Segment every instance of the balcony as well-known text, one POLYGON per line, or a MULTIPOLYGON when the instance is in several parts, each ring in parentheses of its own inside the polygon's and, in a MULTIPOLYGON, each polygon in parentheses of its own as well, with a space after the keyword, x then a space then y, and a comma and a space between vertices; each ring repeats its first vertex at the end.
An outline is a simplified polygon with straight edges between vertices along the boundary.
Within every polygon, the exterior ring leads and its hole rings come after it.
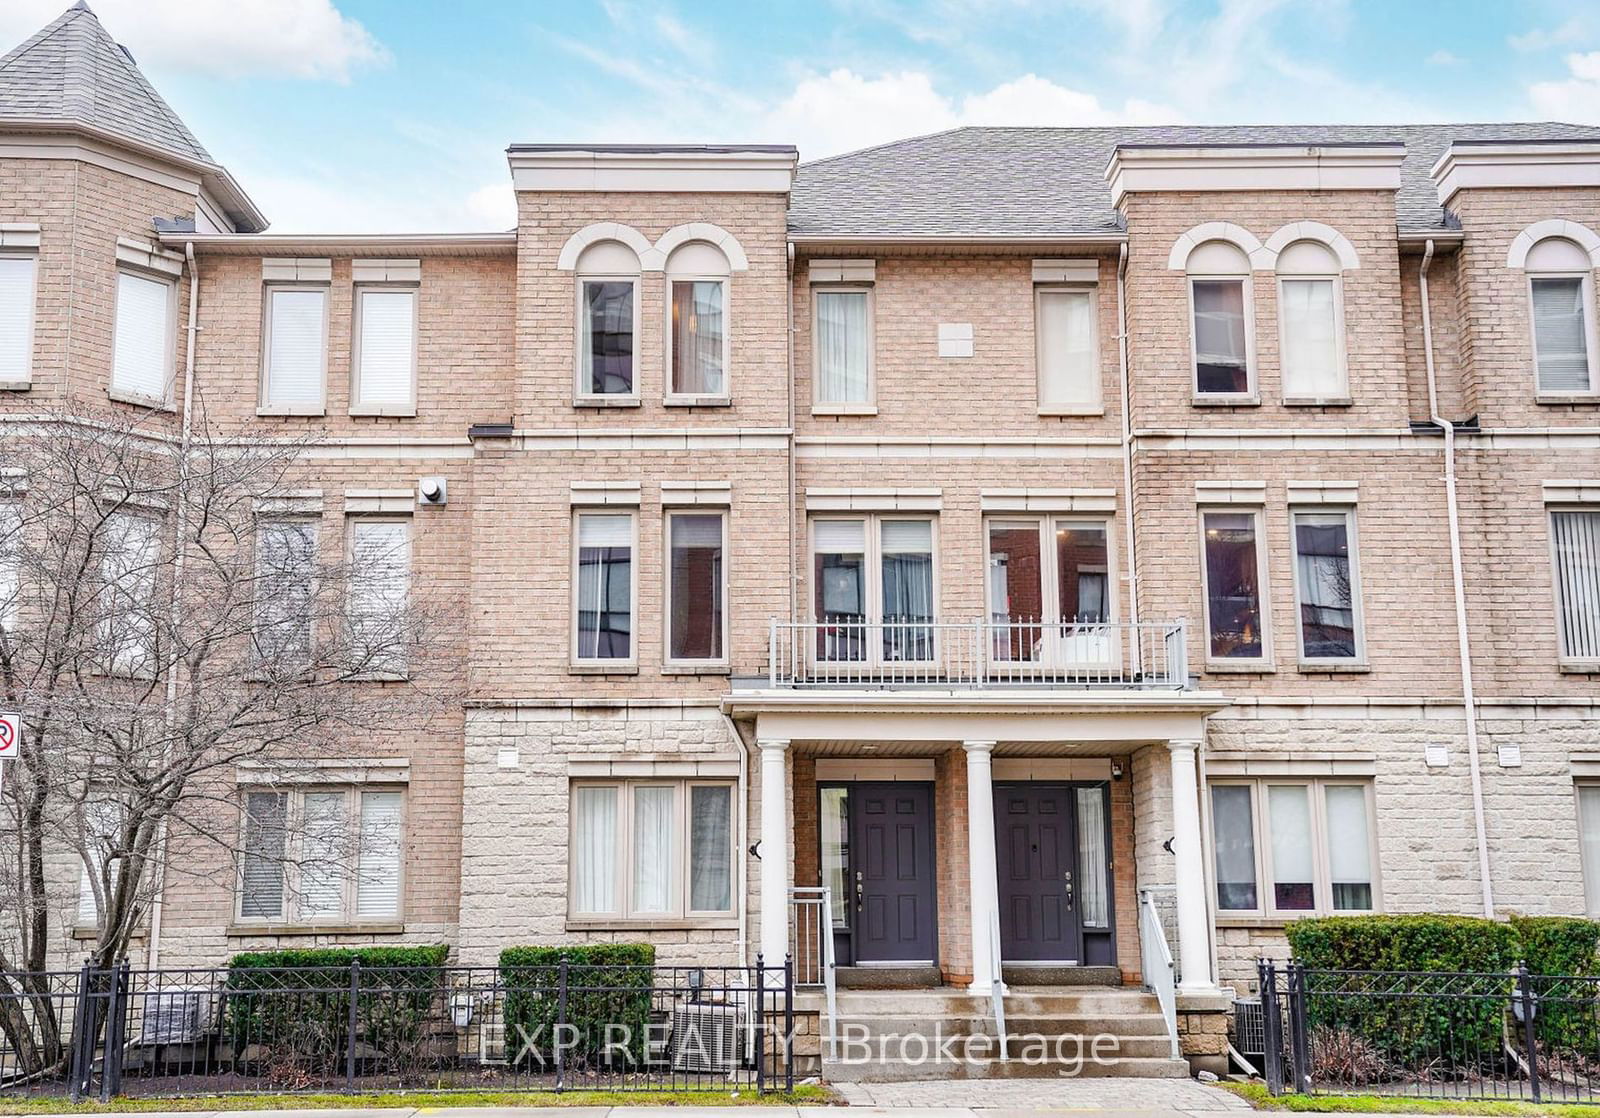
POLYGON ((1189 687, 1185 623, 1181 621, 1152 622, 934 621, 925 620, 785 622, 774 619, 770 624, 768 672, 764 682, 769 688, 822 689, 1119 689, 1183 691, 1189 687))

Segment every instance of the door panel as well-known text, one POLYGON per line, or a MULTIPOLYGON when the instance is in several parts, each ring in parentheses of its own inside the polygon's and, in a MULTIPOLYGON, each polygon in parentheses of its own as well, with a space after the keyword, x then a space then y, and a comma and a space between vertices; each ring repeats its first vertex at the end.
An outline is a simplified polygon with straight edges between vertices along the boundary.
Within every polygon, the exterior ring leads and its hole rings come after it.
POLYGON ((1002 957, 1005 961, 1075 963, 1083 959, 1080 932, 1071 893, 1076 874, 1075 810, 1071 792, 1066 786, 1037 783, 996 784, 995 789, 995 816, 1002 833, 998 842, 1002 957))
POLYGON ((856 962, 931 961, 936 959, 933 795, 930 784, 900 782, 892 783, 855 783, 850 786, 852 836, 850 846, 862 854, 852 869, 859 922, 854 954, 856 962))

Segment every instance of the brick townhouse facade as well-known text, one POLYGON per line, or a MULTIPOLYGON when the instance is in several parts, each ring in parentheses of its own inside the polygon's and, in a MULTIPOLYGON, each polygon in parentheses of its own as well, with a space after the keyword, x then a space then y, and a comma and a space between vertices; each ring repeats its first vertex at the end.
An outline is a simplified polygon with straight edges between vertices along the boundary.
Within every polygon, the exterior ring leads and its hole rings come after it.
MULTIPOLYGON (((827 895, 838 962, 986 992, 1004 968, 1099 967, 1106 981, 1136 982, 1155 926, 1170 937, 1190 1005, 1249 984, 1257 955, 1283 952, 1287 920, 1343 912, 1600 913, 1600 375, 1594 282, 1600 262, 1600 129, 1553 124, 1326 127, 966 128, 801 165, 789 146, 512 145, 517 229, 473 235, 277 235, 81 4, 0 60, 0 410, 139 409, 153 427, 177 423, 191 374, 213 419, 265 437, 307 436, 318 489, 294 498, 331 548, 370 519, 409 539, 411 580, 463 591, 467 697, 428 734, 362 743, 327 782, 258 787, 240 773, 241 829, 252 797, 348 793, 401 838, 388 889, 311 903, 283 884, 169 884, 158 948, 164 960, 210 961, 251 946, 447 941, 462 962, 489 963, 506 944, 647 940, 670 962, 711 963, 816 951, 799 939, 827 895)), ((82 920, 67 859, 61 921, 82 920)))

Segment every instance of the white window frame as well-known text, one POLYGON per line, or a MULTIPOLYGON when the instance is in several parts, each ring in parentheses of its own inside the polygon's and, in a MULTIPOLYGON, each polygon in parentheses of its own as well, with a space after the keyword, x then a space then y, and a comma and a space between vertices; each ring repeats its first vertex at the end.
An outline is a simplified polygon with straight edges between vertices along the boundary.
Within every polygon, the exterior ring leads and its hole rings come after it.
POLYGON ((1295 621, 1298 659, 1301 666, 1317 670, 1362 668, 1367 664, 1362 588, 1361 584, 1356 509, 1347 505, 1296 504, 1289 506, 1290 553, 1295 601, 1295 621), (1352 617, 1355 648, 1353 657, 1311 657, 1306 654, 1302 609, 1304 588, 1300 572, 1298 545, 1297 520, 1300 515, 1342 515, 1345 520, 1352 600, 1352 617))
MULTIPOLYGON (((420 287, 419 283, 363 282, 353 284, 352 313, 350 401, 349 414, 355 416, 415 417, 417 410, 417 396, 419 357, 420 287), (408 397, 404 402, 368 403, 363 399, 361 343, 363 329, 364 299, 368 293, 409 293, 411 308, 411 336, 410 379, 408 397)), ((324 405, 326 401, 327 316, 325 306, 324 372, 324 405)))
MULTIPOLYGON (((406 528, 407 567, 406 590, 408 604, 411 599, 415 581, 415 535, 413 518, 410 514, 392 513, 360 513, 346 516, 344 548, 349 561, 352 574, 356 574, 356 534, 363 524, 400 524, 406 528)), ((397 681, 411 678, 409 662, 401 662, 391 671, 377 670, 355 677, 361 680, 388 681, 397 681)), ((347 600, 346 617, 350 621, 350 604, 347 600)))
MULTIPOLYGON (((1374 783, 1370 778, 1292 776, 1249 778, 1221 776, 1210 778, 1206 795, 1207 817, 1211 817, 1211 788, 1220 786, 1247 787, 1250 791, 1251 828, 1255 859, 1257 906, 1252 909, 1220 909, 1214 883, 1210 899, 1219 919, 1254 918, 1278 921, 1317 916, 1354 915, 1384 912, 1375 804, 1374 783), (1281 785, 1305 788, 1309 803, 1310 835, 1313 859, 1313 909, 1280 910, 1275 906, 1270 823, 1267 813, 1268 787, 1281 785), (1326 789, 1330 786, 1361 787, 1364 793, 1372 908, 1334 910, 1326 813, 1326 789)), ((1215 882, 1215 820, 1207 842, 1213 851, 1207 867, 1207 879, 1215 882)))
MULTIPOLYGON (((319 591, 318 562, 321 554, 322 524, 320 516, 314 513, 287 513, 279 515, 258 515, 255 520, 252 542, 255 552, 252 557, 253 578, 257 586, 263 585, 265 576, 262 569, 261 530, 272 526, 302 524, 311 529, 311 567, 309 583, 309 594, 312 616, 308 618, 307 661, 301 669, 308 673, 313 670, 317 660, 317 640, 315 610, 315 599, 319 591)), ((260 617, 253 617, 251 629, 252 653, 257 659, 258 670, 265 672, 265 664, 260 655, 259 635, 260 617)), ((260 606, 259 597, 256 608, 260 606)))
MULTIPOLYGON (((156 570, 151 573, 145 610, 155 613, 155 597, 161 593, 160 571, 164 563, 166 518, 160 510, 139 506, 128 506, 107 515, 106 528, 119 519, 139 521, 153 525, 152 536, 154 542, 156 570)), ((152 679, 156 675, 155 653, 159 634, 153 628, 146 635, 146 646, 133 650, 138 663, 129 663, 115 655, 126 650, 118 648, 104 658, 102 673, 108 677, 130 679, 152 679)), ((96 640, 103 647, 119 628, 126 628, 130 622, 125 615, 110 620, 111 632, 107 633, 107 623, 103 620, 97 629, 96 640)), ((99 575, 104 578, 104 564, 110 553, 105 551, 101 556, 99 575)), ((115 592, 120 596, 124 591, 120 588, 115 592)))
POLYGON ((732 779, 660 777, 651 776, 632 779, 572 779, 568 787, 568 842, 567 869, 568 922, 586 925, 651 925, 666 921, 693 924, 722 924, 734 917, 738 909, 737 834, 739 804, 736 784, 732 779), (675 843, 670 892, 674 901, 667 912, 639 912, 634 906, 634 792, 641 787, 671 787, 674 791, 673 828, 675 843), (577 833, 576 790, 581 787, 617 789, 616 875, 611 909, 582 912, 573 906, 577 892, 577 833), (729 907, 721 910, 696 910, 691 908, 691 826, 690 799, 693 788, 703 786, 729 788, 729 907))
MULTIPOLYGON (((603 272, 591 273, 578 272, 575 276, 574 292, 575 310, 574 333, 574 404, 591 406, 637 406, 641 400, 642 359, 641 308, 642 287, 640 275, 603 272), (605 283, 629 283, 632 293, 632 391, 628 393, 597 393, 589 390, 585 383, 584 362, 585 323, 588 311, 585 298, 585 285, 590 282, 605 283)), ((671 331, 670 287, 668 292, 667 329, 671 331)))
POLYGON ((271 281, 263 284, 261 350, 257 415, 272 415, 323 416, 326 412, 329 356, 329 338, 331 327, 331 286, 328 282, 286 281, 271 281), (271 346, 273 319, 272 306, 273 293, 281 291, 306 291, 320 293, 323 299, 323 333, 320 349, 319 398, 313 403, 276 404, 269 402, 269 388, 271 381, 271 346))
POLYGON ((37 248, 19 250, 11 249, 0 251, 0 258, 28 260, 31 265, 30 286, 27 306, 28 322, 23 354, 27 370, 27 376, 21 379, 0 381, 0 390, 28 389, 33 385, 32 374, 37 338, 38 285, 39 281, 39 254, 37 248))
POLYGON ((1253 275, 1250 271, 1241 274, 1225 273, 1187 273, 1186 278, 1186 289, 1188 296, 1188 322, 1190 337, 1190 382, 1193 402, 1197 404, 1254 404, 1259 402, 1259 383, 1257 362, 1253 275), (1195 285, 1197 281, 1233 281, 1241 284, 1243 309, 1246 370, 1246 389, 1242 392, 1221 393, 1201 391, 1198 382, 1198 344, 1196 321, 1195 285))
POLYGON ((1586 778, 1574 781, 1574 807, 1579 856, 1587 915, 1591 918, 1600 918, 1600 857, 1592 859, 1588 857, 1584 839, 1582 798, 1585 790, 1600 798, 1600 780, 1586 778))
POLYGON ((931 664, 939 661, 941 645, 939 622, 942 589, 940 556, 939 515, 934 512, 819 512, 808 516, 809 563, 807 577, 809 588, 807 609, 814 626, 823 623, 816 616, 816 524, 828 521, 864 521, 864 583, 865 632, 863 637, 868 655, 859 660, 822 658, 818 656, 816 639, 806 640, 808 660, 815 666, 881 667, 887 665, 931 664), (932 552, 932 600, 934 607, 929 659, 924 660, 885 660, 882 650, 883 610, 881 523, 895 521, 926 521, 930 523, 930 545, 932 552))
POLYGON ((116 281, 113 285, 111 345, 111 364, 107 392, 108 398, 114 401, 167 410, 172 408, 176 374, 177 294, 177 282, 171 275, 120 264, 116 269, 116 277, 125 274, 165 286, 167 299, 165 342, 162 360, 164 392, 159 396, 152 396, 118 387, 116 383, 115 350, 117 319, 120 314, 120 300, 115 297, 116 281))
POLYGON ((1600 672, 1600 660, 1569 655, 1565 646, 1563 631, 1564 604, 1562 598, 1556 541, 1555 518, 1558 513, 1600 513, 1600 506, 1572 503, 1546 505, 1545 523, 1548 539, 1548 550, 1553 609, 1554 635, 1558 656, 1558 666, 1563 670, 1581 673, 1600 672))
MULTIPOLYGON (((1277 273, 1276 278, 1276 291, 1278 307, 1279 355, 1279 377, 1282 403, 1286 405, 1316 405, 1343 404, 1351 402, 1347 349, 1347 342, 1342 271, 1327 273, 1277 273), (1284 312, 1284 283, 1299 281, 1331 281, 1333 306, 1335 354, 1343 390, 1338 396, 1316 397, 1290 394, 1288 387, 1289 376, 1284 357, 1286 349, 1287 327, 1284 312)), ((1254 388, 1253 356, 1247 342, 1248 359, 1251 363, 1251 383, 1254 388)), ((1315 242, 1332 256, 1333 250, 1320 242, 1315 242)))
POLYGON ((637 508, 609 506, 579 506, 572 509, 570 518, 569 599, 569 670, 594 674, 622 674, 636 672, 638 667, 640 638, 639 595, 641 576, 639 517, 637 508), (630 655, 626 658, 586 658, 579 655, 580 586, 579 567, 581 517, 596 516, 627 516, 630 521, 631 536, 630 547, 630 655))
POLYGON ((876 312, 875 283, 837 283, 831 282, 811 284, 811 366, 813 393, 812 408, 813 415, 877 415, 875 344, 876 340, 875 317, 876 312), (835 401, 823 399, 821 392, 821 355, 818 343, 818 294, 862 294, 866 301, 867 392, 865 401, 835 401))
POLYGON ((1041 602, 1045 612, 1039 623, 1044 642, 1041 656, 1032 660, 1012 660, 996 657, 994 636, 985 641, 985 654, 992 666, 1011 674, 1036 670, 1055 670, 1063 667, 1082 668, 1105 667, 1121 663, 1119 628, 1118 557, 1115 535, 1115 517, 1110 514, 1076 513, 992 513, 982 518, 983 603, 986 630, 992 623, 990 604, 994 599, 991 529, 992 525, 1035 523, 1039 536, 1041 563, 1041 602), (1082 628, 1107 630, 1106 656, 1086 658, 1069 654, 1069 641, 1079 639, 1078 634, 1064 635, 1064 626, 1080 627, 1060 617, 1059 564, 1054 538, 1057 528, 1074 526, 1099 527, 1105 533, 1107 558, 1106 587, 1107 616, 1105 623, 1083 623, 1082 628))
POLYGON ((732 388, 731 346, 732 336, 731 278, 728 274, 718 275, 691 272, 675 273, 668 271, 665 275, 665 313, 663 327, 664 379, 664 404, 668 406, 716 406, 731 404, 732 388), (722 359, 723 389, 721 393, 700 394, 679 392, 674 389, 674 337, 672 311, 674 284, 681 283, 718 283, 722 286, 723 318, 722 359))
POLYGON ((251 927, 318 927, 341 928, 377 925, 383 927, 405 923, 407 870, 406 841, 409 822, 409 796, 406 784, 309 784, 301 785, 242 785, 239 790, 239 850, 235 876, 233 918, 236 925, 251 927), (332 916, 302 918, 300 913, 304 800, 306 793, 342 793, 345 798, 345 823, 356 870, 343 874, 341 912, 332 916), (358 891, 361 875, 361 797, 364 792, 397 792, 400 798, 399 838, 396 862, 397 884, 396 910, 391 916, 361 918, 357 916, 358 891), (251 793, 287 794, 285 815, 285 853, 282 868, 282 913, 274 918, 243 915, 245 853, 249 823, 248 798, 251 793))
POLYGON ((1202 628, 1205 670, 1209 672, 1270 672, 1275 670, 1271 594, 1266 543, 1266 520, 1264 507, 1256 505, 1206 504, 1197 507, 1197 536, 1199 547, 1202 628), (1206 548, 1206 517, 1211 514, 1228 515, 1249 515, 1253 517, 1262 636, 1262 653, 1260 657, 1213 657, 1212 652, 1209 582, 1206 548))
POLYGON ((1536 400, 1559 402, 1600 398, 1600 343, 1597 339, 1596 310, 1596 298, 1592 270, 1530 270, 1525 273, 1524 291, 1527 308, 1529 353, 1533 374, 1536 400), (1590 385, 1589 390, 1579 391, 1546 390, 1541 386, 1539 376, 1537 328, 1533 290, 1534 281, 1544 279, 1574 279, 1580 279, 1584 319, 1585 345, 1590 385))
POLYGON ((1103 415, 1105 411, 1103 378, 1101 369, 1099 284, 1094 282, 1075 283, 1044 283, 1035 285, 1033 298, 1034 320, 1037 412, 1043 416, 1092 416, 1103 415), (1048 293, 1086 294, 1089 298, 1091 311, 1091 366, 1095 400, 1093 404, 1069 405, 1045 403, 1045 363, 1043 349, 1043 333, 1041 329, 1041 296, 1048 293))
POLYGON ((730 663, 730 544, 729 509, 722 507, 691 506, 667 509, 663 520, 663 664, 678 669, 726 669, 730 663), (681 516, 716 516, 720 520, 722 577, 720 612, 722 621, 720 643, 723 653, 721 657, 681 659, 672 657, 672 527, 672 521, 681 516))

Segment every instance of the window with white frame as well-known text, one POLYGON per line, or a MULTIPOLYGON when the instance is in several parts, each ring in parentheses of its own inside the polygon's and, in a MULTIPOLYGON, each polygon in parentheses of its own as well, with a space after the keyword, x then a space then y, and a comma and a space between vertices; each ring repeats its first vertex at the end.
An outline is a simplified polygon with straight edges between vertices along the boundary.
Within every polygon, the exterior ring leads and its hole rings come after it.
POLYGON ((1245 397, 1254 393, 1252 300, 1249 260, 1241 249, 1228 241, 1210 241, 1196 247, 1188 256, 1187 267, 1192 315, 1192 340, 1194 359, 1194 390, 1200 397, 1245 397))
POLYGON ((402 911, 402 839, 404 792, 397 788, 322 786, 281 790, 251 790, 244 792, 242 852, 237 914, 240 921, 339 925, 400 920, 402 911))
POLYGON ((932 660, 936 594, 933 519, 924 515, 813 516, 811 523, 813 566, 813 611, 818 627, 815 654, 819 661, 911 662, 932 660))
POLYGON ((632 249, 618 241, 601 241, 585 249, 577 261, 578 335, 577 396, 627 398, 638 395, 638 336, 639 259, 632 249))
POLYGON ((36 293, 37 256, 33 253, 0 252, 0 385, 22 385, 31 381, 36 293))
POLYGON ((1550 515, 1553 559, 1557 600, 1560 657, 1565 663, 1600 664, 1600 508, 1551 509, 1550 515))
POLYGON ((1044 412, 1060 411, 1097 410, 1101 405, 1101 388, 1098 361, 1096 289, 1091 286, 1037 286, 1035 290, 1035 307, 1039 408, 1044 412))
POLYGON ((119 511, 105 519, 101 563, 100 645, 110 674, 144 677, 154 673, 156 604, 155 595, 160 558, 160 518, 143 512, 119 511))
POLYGON ((1114 618, 1114 603, 1110 521, 1075 514, 1050 517, 994 517, 986 522, 989 619, 991 627, 990 654, 993 659, 1010 662, 1070 663, 1103 662, 1113 656, 1112 636, 1107 626, 1114 618))
POLYGON ((728 393, 729 334, 727 309, 730 265, 719 248, 704 242, 690 242, 675 250, 667 262, 666 275, 669 295, 667 344, 669 375, 667 395, 681 397, 725 397, 728 393))
POLYGON ((23 541, 23 510, 19 500, 0 500, 0 626, 10 630, 16 623, 20 612, 22 593, 23 541))
POLYGON ((125 815, 122 805, 114 799, 92 793, 83 803, 81 867, 78 908, 75 923, 79 929, 92 929, 100 926, 98 893, 102 897, 106 889, 115 889, 121 870, 121 860, 115 856, 119 831, 125 815))
POLYGON ((265 324, 262 399, 263 410, 291 414, 321 414, 324 408, 326 371, 327 311, 328 288, 324 285, 272 284, 265 291, 265 324))
POLYGON ((872 401, 873 335, 872 288, 865 286, 817 286, 812 289, 814 316, 814 337, 815 403, 822 405, 868 404, 872 401))
POLYGON ((347 607, 353 641, 356 672, 385 677, 402 677, 407 671, 408 634, 407 613, 411 567, 411 523, 409 517, 353 517, 349 525, 351 565, 347 607))
POLYGON ((1596 360, 1593 275, 1588 253, 1573 241, 1558 237, 1542 239, 1529 250, 1524 265, 1528 275, 1537 392, 1548 394, 1586 394, 1596 392, 1595 373, 1596 360))
POLYGON ((1282 392, 1286 400, 1339 400, 1348 396, 1344 340, 1341 265, 1333 250, 1321 242, 1302 240, 1289 245, 1279 254, 1276 266, 1279 303, 1282 392))
POLYGON ((1218 778, 1210 781, 1217 906, 1219 914, 1277 916, 1375 911, 1378 905, 1371 783, 1351 780, 1274 778, 1246 781, 1218 778))
POLYGON ((1291 511, 1293 535, 1300 652, 1301 660, 1351 662, 1362 660, 1364 650, 1353 510, 1336 508, 1313 508, 1291 511))
POLYGON ((726 515, 721 512, 695 511, 672 511, 667 514, 668 661, 683 664, 720 664, 727 659, 726 515))
POLYGON ((639 780, 573 783, 571 790, 571 915, 580 918, 644 919, 729 916, 733 908, 733 785, 727 781, 639 780))
POLYGON ((1269 657, 1265 596, 1265 568, 1260 509, 1220 508, 1201 510, 1202 566, 1208 659, 1221 662, 1264 661, 1269 657))
POLYGON ((414 286, 357 285, 354 291, 356 314, 354 376, 351 411, 360 414, 415 415, 417 339, 418 289, 414 286))
POLYGON ((141 273, 123 270, 117 273, 111 382, 110 387, 115 397, 162 405, 170 399, 173 365, 173 304, 175 287, 171 282, 141 273))
POLYGON ((1575 786, 1578 806, 1580 850, 1585 883, 1586 911, 1592 917, 1600 917, 1600 782, 1582 782, 1575 786))
POLYGON ((631 512, 584 512, 575 515, 574 660, 581 664, 628 663, 636 654, 633 641, 636 597, 634 566, 636 516, 631 512))
POLYGON ((312 604, 315 581, 317 523, 301 519, 261 519, 256 527, 256 571, 254 591, 255 634, 254 639, 257 662, 273 671, 297 671, 310 667, 312 655, 312 604))

